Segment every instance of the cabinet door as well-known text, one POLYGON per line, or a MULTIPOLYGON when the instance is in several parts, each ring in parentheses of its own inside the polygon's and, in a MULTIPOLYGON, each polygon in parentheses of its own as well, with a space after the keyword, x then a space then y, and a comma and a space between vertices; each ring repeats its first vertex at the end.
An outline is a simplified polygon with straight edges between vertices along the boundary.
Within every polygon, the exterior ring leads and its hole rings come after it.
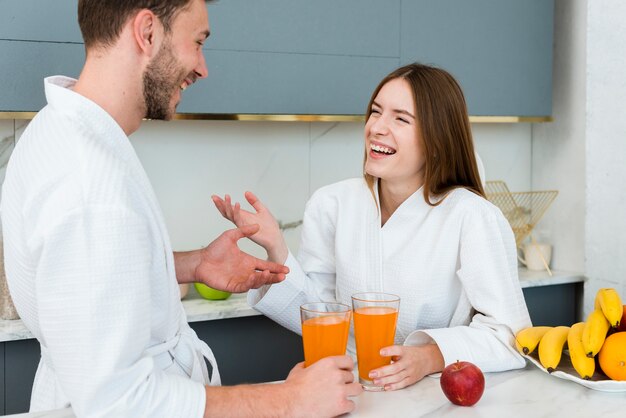
POLYGON ((231 0, 208 5, 211 34, 205 45, 209 78, 199 82, 186 92, 179 108, 180 113, 254 113, 277 114, 363 114, 371 93, 379 80, 399 64, 400 24, 400 0, 272 0, 259 1, 231 0))
POLYGON ((555 326, 564 325, 569 326, 579 321, 582 316, 582 308, 583 282, 555 285, 524 288, 523 292, 533 325, 538 326, 555 326))
POLYGON ((464 88, 470 115, 499 115, 542 116, 551 115, 552 51, 554 0, 415 0, 402 2, 401 63, 416 61, 437 65, 451 72, 464 88))
POLYGON ((0 365, 1 363, 0 372, 0 414, 6 414, 5 409, 5 348, 4 350, 5 343, 0 343, 0 365))
POLYGON ((5 367, 5 413, 10 414, 23 413, 28 411, 30 403, 31 394, 34 378, 40 359, 40 346, 37 340, 33 339, 25 340, 13 341, 5 343, 5 355, 4 359, 5 367))
POLYGON ((0 40, 0 71, 0 111, 38 111, 46 104, 45 100, 43 79, 48 76, 57 75, 65 75, 73 77, 77 77, 81 69, 84 58, 84 49, 82 44, 0 40))
POLYGON ((303 350, 301 337, 282 327, 264 316, 248 317, 190 323, 191 327, 195 330, 198 336, 208 344, 214 353, 218 364, 223 385, 231 385, 243 383, 255 383, 284 380, 293 366, 297 363, 303 361, 303 350))

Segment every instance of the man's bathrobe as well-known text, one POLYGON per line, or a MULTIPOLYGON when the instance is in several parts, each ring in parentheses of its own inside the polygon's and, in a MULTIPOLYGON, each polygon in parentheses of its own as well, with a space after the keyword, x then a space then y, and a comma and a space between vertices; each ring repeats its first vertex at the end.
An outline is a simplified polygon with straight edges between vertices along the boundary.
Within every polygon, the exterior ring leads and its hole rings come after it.
POLYGON ((204 356, 213 364, 213 384, 219 384, 219 376, 212 353, 187 324, 176 279, 172 249, 162 214, 149 181, 126 135, 112 117, 96 104, 71 90, 75 80, 63 77, 50 77, 44 82, 48 104, 32 121, 17 144, 9 163, 3 188, 2 205, 6 273, 11 293, 22 320, 41 344, 42 356, 33 385, 31 410, 47 410, 71 405, 77 416, 125 416, 202 417, 205 406, 204 384, 210 383, 204 356))
MULTIPOLYGON (((437 343, 447 364, 459 360, 471 361, 487 372, 521 368, 526 363, 514 348, 514 334, 531 323, 518 279, 515 241, 511 228, 499 209, 486 200, 465 189, 455 189, 437 206, 428 206, 420 188, 401 205, 382 228, 377 204, 363 178, 344 181, 324 187, 315 192, 306 207, 298 257, 289 254, 286 264, 291 271, 284 282, 248 292, 248 301, 256 309, 293 331, 301 333, 299 306, 308 301, 338 301, 351 305, 351 294, 367 291, 379 291, 399 295, 401 299, 395 343, 410 345, 437 343)), ((352 329, 348 347, 350 353, 354 354, 354 338, 352 329)))

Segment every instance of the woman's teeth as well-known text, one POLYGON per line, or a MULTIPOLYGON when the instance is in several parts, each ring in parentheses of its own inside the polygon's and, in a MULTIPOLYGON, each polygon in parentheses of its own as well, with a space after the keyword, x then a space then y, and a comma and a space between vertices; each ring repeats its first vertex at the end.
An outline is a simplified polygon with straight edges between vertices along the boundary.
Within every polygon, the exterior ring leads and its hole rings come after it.
POLYGON ((372 150, 377 152, 386 154, 391 155, 395 154, 396 151, 392 149, 383 146, 372 144, 371 143, 370 147, 372 150))

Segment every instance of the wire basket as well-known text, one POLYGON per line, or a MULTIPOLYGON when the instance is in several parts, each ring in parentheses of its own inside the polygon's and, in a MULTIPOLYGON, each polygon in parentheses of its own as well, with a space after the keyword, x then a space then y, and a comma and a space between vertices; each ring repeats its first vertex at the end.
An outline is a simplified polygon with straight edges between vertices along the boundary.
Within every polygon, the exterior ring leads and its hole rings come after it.
POLYGON ((500 209, 510 224, 514 233, 517 247, 520 247, 525 238, 529 236, 534 228, 558 194, 558 191, 551 190, 545 191, 510 192, 505 182, 501 181, 487 181, 485 189, 487 199, 500 209))

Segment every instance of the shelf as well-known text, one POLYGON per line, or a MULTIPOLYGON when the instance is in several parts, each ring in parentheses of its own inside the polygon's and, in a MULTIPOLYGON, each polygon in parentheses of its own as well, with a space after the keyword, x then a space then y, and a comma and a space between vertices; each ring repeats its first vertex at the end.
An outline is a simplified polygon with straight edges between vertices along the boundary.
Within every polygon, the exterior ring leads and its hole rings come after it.
MULTIPOLYGON (((364 122, 364 115, 345 115, 295 114, 291 115, 285 114, 210 114, 188 113, 178 113, 174 115, 174 120, 221 120, 244 121, 294 122, 364 122)), ((534 123, 553 122, 552 116, 471 116, 470 114, 469 119, 471 123, 534 123)), ((0 112, 0 120, 5 119, 10 119, 31 120, 38 112, 0 112)))

